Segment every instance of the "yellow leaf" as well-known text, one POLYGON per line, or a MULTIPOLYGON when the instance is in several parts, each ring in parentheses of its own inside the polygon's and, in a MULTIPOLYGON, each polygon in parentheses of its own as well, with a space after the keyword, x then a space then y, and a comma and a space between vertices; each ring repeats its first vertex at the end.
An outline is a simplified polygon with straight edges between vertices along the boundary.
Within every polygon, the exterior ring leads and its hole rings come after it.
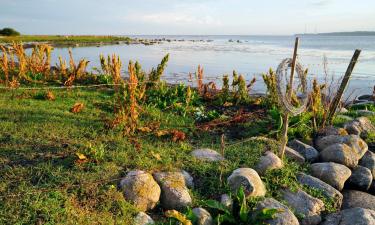
POLYGON ((76 154, 79 160, 86 160, 87 158, 84 154, 80 153, 77 152, 76 154))
POLYGON ((169 210, 165 212, 166 217, 171 217, 176 219, 182 223, 184 225, 192 225, 192 222, 186 218, 186 216, 179 212, 175 210, 169 210))
POLYGON ((149 127, 141 127, 137 129, 142 132, 148 133, 152 131, 149 127))
POLYGON ((151 152, 152 156, 158 160, 159 160, 160 162, 161 158, 160 154, 156 153, 152 151, 151 152))
POLYGON ((156 132, 156 136, 159 137, 169 134, 169 131, 167 130, 160 130, 156 132))

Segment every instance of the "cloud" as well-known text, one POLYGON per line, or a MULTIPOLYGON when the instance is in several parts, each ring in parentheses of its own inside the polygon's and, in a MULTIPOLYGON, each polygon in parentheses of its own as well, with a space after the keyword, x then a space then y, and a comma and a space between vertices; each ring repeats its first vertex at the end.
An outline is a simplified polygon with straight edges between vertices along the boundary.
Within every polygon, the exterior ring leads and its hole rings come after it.
POLYGON ((333 4, 333 0, 318 0, 320 1, 315 1, 311 3, 312 6, 319 7, 324 7, 331 4, 332 2, 333 4))

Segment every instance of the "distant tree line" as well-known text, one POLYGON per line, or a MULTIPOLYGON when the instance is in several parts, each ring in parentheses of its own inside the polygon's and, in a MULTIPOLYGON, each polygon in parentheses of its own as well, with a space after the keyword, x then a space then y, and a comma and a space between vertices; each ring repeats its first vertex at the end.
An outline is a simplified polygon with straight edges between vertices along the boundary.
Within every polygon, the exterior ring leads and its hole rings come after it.
POLYGON ((19 32, 12 28, 2 28, 4 29, 0 29, 0 36, 19 36, 20 34, 19 32))

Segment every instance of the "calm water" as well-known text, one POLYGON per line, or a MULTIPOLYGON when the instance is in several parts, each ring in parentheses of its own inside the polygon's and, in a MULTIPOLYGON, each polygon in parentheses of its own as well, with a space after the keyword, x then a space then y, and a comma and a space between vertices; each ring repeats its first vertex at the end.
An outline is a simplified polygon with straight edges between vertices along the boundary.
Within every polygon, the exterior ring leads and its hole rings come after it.
MULTIPOLYGON (((139 38, 164 38, 177 40, 149 46, 139 45, 120 45, 96 47, 82 47, 73 49, 73 55, 76 60, 83 57, 90 61, 90 67, 99 67, 99 54, 119 54, 124 63, 124 69, 129 60, 138 60, 147 71, 158 64, 165 54, 170 53, 170 60, 164 78, 172 82, 187 82, 188 74, 195 72, 198 65, 203 65, 207 80, 217 80, 219 84, 221 80, 216 77, 226 74, 231 74, 233 70, 245 75, 248 80, 258 77, 254 92, 264 92, 264 85, 260 76, 270 68, 276 69, 281 60, 292 55, 294 43, 294 36, 132 36, 139 38)), ((323 55, 327 56, 329 73, 335 77, 341 77, 344 73, 355 49, 362 49, 360 60, 355 69, 347 92, 355 91, 356 94, 372 93, 372 89, 375 84, 375 36, 359 37, 302 36, 300 40, 299 57, 299 62, 309 69, 309 78, 323 79, 323 55)), ((56 62, 59 55, 68 59, 68 49, 60 48, 53 51, 53 61, 56 62)))

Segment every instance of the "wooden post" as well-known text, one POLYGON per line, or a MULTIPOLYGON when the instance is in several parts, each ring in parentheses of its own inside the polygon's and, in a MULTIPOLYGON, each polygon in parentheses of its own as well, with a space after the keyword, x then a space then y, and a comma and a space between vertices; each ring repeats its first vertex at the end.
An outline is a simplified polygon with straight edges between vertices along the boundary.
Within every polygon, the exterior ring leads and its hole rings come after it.
POLYGON ((328 119, 329 124, 332 124, 334 115, 341 100, 343 94, 347 86, 348 82, 356 64, 358 59, 361 52, 361 50, 357 49, 356 49, 351 60, 349 64, 346 72, 340 86, 336 95, 331 105, 330 104, 328 119))
MULTIPOLYGON (((288 92, 286 96, 290 101, 291 99, 291 98, 293 90, 293 84, 295 68, 297 57, 297 52, 299 44, 299 39, 297 36, 295 40, 295 44, 294 51, 292 61, 290 78, 289 83, 289 88, 288 92)), ((279 152, 279 156, 282 160, 283 159, 288 138, 287 134, 288 130, 289 116, 287 112, 285 112, 285 114, 283 116, 283 122, 282 137, 281 144, 279 152)))

